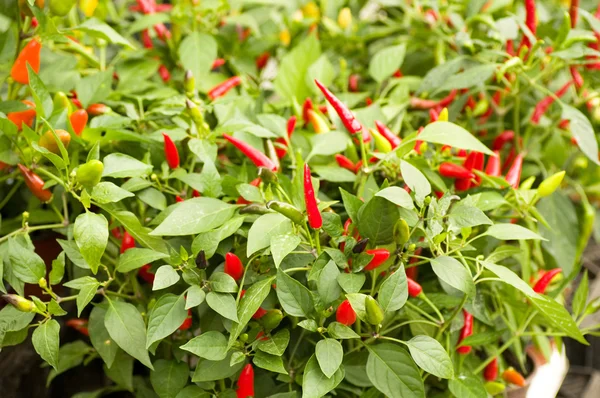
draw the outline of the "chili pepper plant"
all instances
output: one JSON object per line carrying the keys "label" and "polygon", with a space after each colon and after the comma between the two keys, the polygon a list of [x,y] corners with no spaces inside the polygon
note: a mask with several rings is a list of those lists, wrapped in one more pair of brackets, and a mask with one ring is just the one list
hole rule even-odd
{"label": "chili pepper plant", "polygon": [[[2,2],[0,137],[0,289],[7,304],[0,310],[0,345],[4,348],[30,341],[48,368],[31,382],[48,384],[73,368],[102,362],[107,382],[94,396],[120,391],[159,397],[356,397],[493,396],[527,385],[531,368],[525,351],[532,347],[548,359],[566,337],[585,343],[600,327],[579,328],[583,319],[600,308],[598,298],[588,297],[588,275],[581,272],[581,256],[594,230],[599,188],[598,148],[594,130],[599,121],[600,14],[590,2],[433,2],[332,2],[114,1],[48,1]],[[38,247],[39,239],[51,239],[60,254],[50,257]]]}

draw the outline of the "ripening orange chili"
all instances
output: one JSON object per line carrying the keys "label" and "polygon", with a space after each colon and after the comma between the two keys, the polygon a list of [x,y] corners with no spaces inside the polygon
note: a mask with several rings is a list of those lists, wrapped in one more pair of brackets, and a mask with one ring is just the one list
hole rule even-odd
{"label": "ripening orange chili", "polygon": [[11,76],[15,82],[23,84],[29,84],[29,78],[27,66],[28,63],[34,72],[38,73],[40,68],[40,59],[41,43],[38,38],[33,38],[21,51],[17,57],[11,69]]}
{"label": "ripening orange chili", "polygon": [[70,116],[70,122],[74,132],[77,136],[81,136],[82,133],[86,125],[88,120],[88,115],[85,109],[80,109],[73,112]]}
{"label": "ripening orange chili", "polygon": [[22,131],[22,125],[25,124],[30,127],[32,127],[34,119],[36,115],[36,107],[34,102],[27,100],[23,100],[22,103],[26,105],[28,109],[21,111],[7,113],[7,118],[17,126],[18,131]]}
{"label": "ripening orange chili", "polygon": [[502,379],[508,383],[514,384],[520,387],[524,387],[526,385],[526,381],[524,377],[512,367],[510,367],[504,371],[502,375]]}
{"label": "ripening orange chili", "polygon": [[224,272],[230,276],[237,281],[243,277],[244,273],[244,268],[241,261],[239,257],[233,253],[230,252],[226,254],[225,259]]}
{"label": "ripening orange chili", "polygon": [[25,183],[33,195],[37,197],[41,202],[47,202],[51,200],[52,196],[52,192],[48,189],[44,189],[43,187],[45,183],[40,177],[28,168],[22,164],[18,164],[18,167],[24,179]]}
{"label": "ripening orange chili", "polygon": [[170,137],[170,136],[163,132],[164,145],[164,149],[165,157],[170,168],[174,169],[178,168],[180,164],[180,160],[178,150],[176,146]]}
{"label": "ripening orange chili", "polygon": [[[111,112],[111,108],[104,104],[99,103],[95,103],[88,106],[86,110],[89,115],[93,116],[97,116],[105,114]],[[73,102],[75,105],[75,101],[73,98]]]}
{"label": "ripening orange chili", "polygon": [[311,228],[316,229],[320,229],[323,223],[321,214],[318,208],[316,200],[315,193],[312,182],[311,172],[308,164],[304,164],[304,196],[306,209],[308,218],[308,222]]}
{"label": "ripening orange chili", "polygon": [[[59,147],[55,137],[52,131],[48,130],[41,136],[38,142],[39,146],[43,147],[51,152],[56,154],[60,153]],[[68,148],[71,138],[70,134],[66,131],[61,129],[56,129],[55,132],[61,142],[65,148]]]}

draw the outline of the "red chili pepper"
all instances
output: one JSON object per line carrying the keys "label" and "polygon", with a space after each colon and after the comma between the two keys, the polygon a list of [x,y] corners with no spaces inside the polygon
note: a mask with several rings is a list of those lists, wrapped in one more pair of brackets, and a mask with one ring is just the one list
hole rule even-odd
{"label": "red chili pepper", "polygon": [[18,167],[24,179],[25,183],[33,195],[43,202],[47,202],[51,200],[52,196],[52,192],[48,189],[44,189],[43,187],[45,183],[44,180],[28,168],[22,164],[18,164]]}
{"label": "red chili pepper", "polygon": [[[471,186],[471,178],[464,178],[455,180],[455,188],[458,192],[468,190]],[[474,168],[478,155],[475,151],[469,153],[464,162],[463,167],[470,171]]]}
{"label": "red chili pepper", "polygon": [[403,74],[399,68],[393,75],[395,78],[399,78],[403,77]]}
{"label": "red chili pepper", "polygon": [[36,115],[36,107],[34,102],[27,100],[23,100],[22,103],[26,105],[28,109],[21,111],[7,113],[7,118],[17,126],[17,130],[21,132],[23,124],[25,124],[30,127],[32,126]]}
{"label": "red chili pepper", "polygon": [[[525,0],[525,8],[526,14],[525,23],[528,29],[529,29],[535,38],[536,35],[537,26],[536,7],[535,0]],[[522,44],[529,47],[531,43],[527,37],[528,36],[524,36],[523,39]]]}
{"label": "red chili pepper", "polygon": [[452,90],[447,96],[437,101],[435,100],[431,100],[423,99],[415,97],[411,97],[410,104],[411,108],[420,109],[428,109],[436,107],[443,108],[452,103],[456,96],[458,92],[457,90]]}
{"label": "red chili pepper", "polygon": [[195,198],[202,196],[201,195],[199,191],[195,190],[193,190],[192,195]]}
{"label": "red chili pepper", "polygon": [[412,297],[416,297],[420,295],[422,291],[422,289],[421,285],[412,279],[408,277],[407,278],[408,290],[408,294]]}
{"label": "red chili pepper", "polygon": [[164,149],[165,157],[170,168],[174,169],[178,168],[180,164],[180,160],[178,150],[176,146],[170,137],[170,136],[163,132],[164,144]]}
{"label": "red chili pepper", "polygon": [[[366,139],[363,127],[359,121],[355,117],[348,107],[334,95],[321,83],[315,78],[315,82],[324,95],[326,100],[330,103],[340,118],[342,122],[348,131],[353,135],[359,132],[363,131],[363,139],[367,142],[368,140]],[[370,141],[370,136],[367,134]]]}
{"label": "red chili pepper", "polygon": [[88,325],[88,321],[87,319],[77,318],[73,318],[75,319],[70,319],[65,322],[65,325],[72,328],[86,336],[89,336],[89,333],[87,325]]}
{"label": "red chili pepper", "polygon": [[439,171],[442,176],[450,178],[459,179],[471,179],[475,177],[475,176],[471,171],[464,167],[450,162],[443,162],[439,167]]}
{"label": "red chili pepper", "polygon": [[343,324],[347,326],[351,326],[355,323],[357,318],[356,314],[349,301],[350,300],[344,300],[338,307],[336,311],[336,321]]}
{"label": "red chili pepper", "polygon": [[[473,317],[470,313],[463,309],[464,323],[463,327],[460,333],[458,343],[462,342],[468,336],[472,335],[473,329]],[[470,353],[472,348],[471,346],[461,346],[457,348],[457,352],[462,355]]]}
{"label": "red chili pepper", "polygon": [[297,121],[297,117],[293,115],[288,119],[286,127],[287,136],[288,140],[282,137],[276,139],[276,143],[280,144],[280,146],[276,148],[276,153],[279,159],[283,158],[287,152],[287,148],[288,142],[294,132]]}
{"label": "red chili pepper", "polygon": [[390,252],[386,249],[371,249],[366,251],[367,254],[373,255],[373,257],[369,264],[363,269],[366,271],[370,271],[375,269],[382,265],[390,256]]}
{"label": "red chili pepper", "polygon": [[495,357],[485,368],[483,374],[486,381],[493,381],[497,379],[498,375],[498,359]]}
{"label": "red chili pepper", "polygon": [[189,329],[192,325],[193,321],[192,317],[192,313],[191,309],[188,309],[188,314],[187,316],[183,322],[179,327],[179,331],[180,330],[184,331]]}
{"label": "red chili pepper", "polygon": [[238,389],[236,390],[237,398],[243,398],[254,397],[254,372],[253,368],[251,364],[247,364],[243,369],[237,381]]}
{"label": "red chili pepper", "polygon": [[241,84],[242,80],[240,76],[234,76],[217,85],[211,89],[208,93],[208,95],[211,100],[215,100],[215,99],[223,96],[229,92],[233,88]]}
{"label": "red chili pepper", "polygon": [[163,81],[163,82],[167,83],[166,82],[170,81],[171,76],[169,71],[166,67],[166,66],[161,64],[159,67],[158,71],[159,75]]}
{"label": "red chili pepper", "polygon": [[515,159],[512,165],[506,175],[506,180],[510,186],[516,189],[519,186],[522,168],[523,160],[523,154],[518,154]]}
{"label": "red chili pepper", "polygon": [[259,319],[266,315],[268,312],[268,311],[264,309],[259,307],[259,309],[253,314],[252,318],[255,319]]}
{"label": "red chili pepper", "polygon": [[555,268],[548,271],[542,275],[534,285],[533,289],[536,293],[543,294],[545,293],[547,288],[555,276],[562,272],[562,268]]}
{"label": "red chili pepper", "polygon": [[524,387],[526,385],[526,381],[525,379],[521,374],[511,367],[503,372],[502,377],[503,380],[509,383],[514,384],[520,387]]}
{"label": "red chili pepper", "polygon": [[320,212],[318,208],[314,190],[312,182],[311,172],[308,164],[304,164],[304,195],[305,205],[307,213],[308,218],[308,222],[311,228],[316,229],[321,228],[322,224],[322,217]]}
{"label": "red chili pepper", "polygon": [[[475,153],[473,162],[473,166],[471,170],[483,171],[485,158],[483,153],[481,152],[473,152]],[[481,177],[476,174],[475,175],[475,181],[474,185],[479,186],[481,182]]]}
{"label": "red chili pepper", "polygon": [[144,29],[141,34],[142,41],[144,48],[149,49],[153,48],[153,44],[148,29]]}
{"label": "red chili pepper", "polygon": [[262,70],[266,65],[270,57],[270,56],[269,52],[265,52],[260,55],[257,58],[255,63],[258,70]]}
{"label": "red chili pepper", "polygon": [[435,109],[437,108],[430,108],[429,111],[429,119],[430,123],[437,121],[439,117],[439,112]]}
{"label": "red chili pepper", "polygon": [[23,84],[29,84],[29,78],[27,66],[28,63],[34,72],[38,73],[40,68],[40,58],[41,44],[38,38],[34,38],[28,42],[17,57],[11,69],[11,76],[15,82]]}
{"label": "red chili pepper", "polygon": [[88,119],[88,115],[86,111],[82,109],[75,111],[71,114],[70,118],[70,122],[74,132],[77,136],[81,136],[82,133],[87,123]]}
{"label": "red chili pepper", "polygon": [[578,16],[578,14],[579,0],[571,0],[570,3],[570,10],[569,10],[571,22],[571,28],[575,28],[577,24]]}
{"label": "red chili pepper", "polygon": [[75,98],[72,98],[71,100],[74,106],[79,109],[82,109],[83,107],[79,99]]}
{"label": "red chili pepper", "polygon": [[488,162],[485,169],[485,173],[490,176],[494,176],[495,177],[500,176],[501,172],[501,163],[500,152],[497,150],[493,153],[497,156],[490,156],[488,160]]}
{"label": "red chili pepper", "polygon": [[356,170],[356,166],[350,159],[345,156],[340,154],[335,154],[335,159],[338,165],[343,168],[353,172],[357,171]]}
{"label": "red chili pepper", "polygon": [[367,97],[365,100],[365,102],[367,106],[371,106],[373,102],[373,101],[371,97]]}
{"label": "red chili pepper", "polygon": [[303,104],[302,113],[302,117],[304,122],[304,126],[306,127],[310,121],[309,112],[309,110],[313,110],[314,108],[313,104],[311,99],[307,97],[304,102]]}
{"label": "red chili pepper", "polygon": [[[406,276],[414,281],[416,281],[418,274],[418,267],[414,266],[415,267],[406,268],[405,273],[406,271]],[[419,259],[415,257],[413,257],[409,260],[409,264],[412,264],[418,261]],[[422,250],[422,248],[418,248],[415,252],[416,255],[420,255],[420,253]]]}
{"label": "red chili pepper", "polygon": [[[92,116],[97,116],[105,114],[110,112],[112,108],[110,108],[104,104],[98,103],[94,104],[89,105],[87,109],[86,109],[88,114]],[[73,103],[75,104],[75,99],[72,99]]]}
{"label": "red chili pepper", "polygon": [[492,149],[495,150],[501,150],[505,144],[510,142],[514,140],[514,131],[510,130],[506,130],[495,138],[492,144]]}
{"label": "red chili pepper", "polygon": [[175,201],[178,203],[185,201],[184,200],[181,196],[177,195],[175,198]]}
{"label": "red chili pepper", "polygon": [[512,39],[508,39],[506,42],[506,52],[512,57],[514,57],[516,55],[514,45],[514,43]]}
{"label": "red chili pepper", "polygon": [[151,266],[150,264],[146,264],[141,267],[138,271],[138,276],[139,276],[147,283],[151,285],[153,284],[155,278],[155,274],[151,272],[150,271]]}
{"label": "red chili pepper", "polygon": [[111,230],[111,234],[117,239],[120,240],[122,238],[122,234],[121,229],[120,227],[116,227]]}
{"label": "red chili pepper", "polygon": [[[555,98],[554,96],[548,96],[539,101],[535,108],[530,120],[534,124],[538,124],[541,118],[545,113],[549,107],[553,104]],[[562,86],[562,87],[554,93],[556,97],[561,98],[567,91],[570,86],[573,82],[572,80]]]}
{"label": "red chili pepper", "polygon": [[120,251],[121,255],[122,254],[127,250],[131,248],[135,247],[135,239],[125,230],[121,244]]}
{"label": "red chili pepper", "polygon": [[244,273],[244,268],[241,261],[238,256],[230,252],[226,254],[225,259],[224,272],[229,275],[237,281],[243,277]]}
{"label": "red chili pepper", "polygon": [[272,160],[259,150],[244,142],[227,134],[223,134],[224,138],[231,143],[245,155],[258,167],[263,167],[273,171],[277,171],[277,166]]}
{"label": "red chili pepper", "polygon": [[402,141],[401,138],[394,134],[386,125],[379,121],[375,121],[375,124],[378,131],[381,135],[385,137],[388,142],[390,142],[392,149],[394,149],[398,147]]}
{"label": "red chili pepper", "polygon": [[214,70],[225,64],[226,60],[222,58],[218,58],[214,60],[212,65],[211,68],[213,70]]}
{"label": "red chili pepper", "polygon": [[[559,122],[558,127],[564,130],[568,130],[569,129],[570,121],[571,120],[565,119],[564,119]],[[573,136],[572,139],[574,138]]]}
{"label": "red chili pepper", "polygon": [[358,92],[359,90],[358,85],[359,77],[357,74],[353,74],[349,76],[348,83],[348,90],[351,92]]}
{"label": "red chili pepper", "polygon": [[584,79],[583,78],[579,72],[576,66],[571,66],[570,68],[570,72],[574,83],[577,88],[581,88],[582,87],[584,83]]}

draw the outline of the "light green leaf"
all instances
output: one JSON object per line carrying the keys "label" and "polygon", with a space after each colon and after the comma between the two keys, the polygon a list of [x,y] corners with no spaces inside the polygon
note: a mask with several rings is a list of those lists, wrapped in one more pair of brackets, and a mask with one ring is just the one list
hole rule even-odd
{"label": "light green leaf", "polygon": [[327,330],[330,336],[337,339],[349,339],[360,338],[360,336],[351,328],[341,323],[337,322],[331,322],[328,327]]}
{"label": "light green leaf", "polygon": [[310,97],[312,91],[307,85],[305,81],[305,77],[310,66],[320,57],[321,53],[320,42],[313,33],[311,34],[282,58],[277,76],[274,82],[276,92],[281,96],[291,102],[295,99],[298,103],[302,103],[306,97]]}
{"label": "light green leaf", "polygon": [[278,356],[266,353],[262,351],[257,351],[253,358],[253,362],[256,366],[269,371],[272,372],[284,374],[288,374],[284,366],[282,358]]}
{"label": "light green leaf", "polygon": [[476,151],[491,155],[494,153],[489,149],[470,133],[462,127],[450,122],[438,121],[427,125],[418,136],[419,140],[444,145],[449,145],[456,148]]}
{"label": "light green leaf", "polygon": [[371,59],[369,65],[369,74],[379,83],[390,77],[395,72],[400,68],[404,60],[407,45],[403,44],[384,48],[375,53]]}
{"label": "light green leaf", "polygon": [[541,236],[526,228],[519,225],[505,223],[507,224],[495,224],[488,228],[484,235],[491,236],[497,239],[502,240],[545,240]]}
{"label": "light green leaf", "polygon": [[425,335],[420,335],[414,337],[406,343],[413,359],[420,368],[433,375],[441,378],[450,379],[454,378],[454,372],[452,362],[448,354],[443,347],[437,340]]}
{"label": "light green leaf", "polygon": [[235,322],[238,322],[236,307],[236,302],[234,298],[230,294],[211,292],[206,295],[206,301],[210,308],[211,308],[220,315]]}
{"label": "light green leaf", "polygon": [[37,285],[38,281],[45,276],[46,270],[43,259],[32,250],[22,245],[17,238],[9,238],[8,243],[8,256],[10,263],[12,272],[17,278],[23,282]]}
{"label": "light green leaf", "polygon": [[59,336],[60,326],[56,320],[50,319],[35,329],[32,335],[32,341],[34,348],[41,358],[49,364],[56,370],[58,370],[59,358]]}
{"label": "light green leaf", "polygon": [[431,193],[431,186],[429,182],[422,172],[415,167],[411,164],[401,159],[401,170],[402,176],[408,186],[415,194],[417,199],[422,203],[423,199]]}
{"label": "light green leaf", "polygon": [[276,293],[284,311],[290,315],[295,316],[307,317],[314,309],[314,305],[311,293],[305,286],[286,273],[279,270],[277,274],[277,286]]}
{"label": "light green leaf", "polygon": [[93,273],[96,273],[100,264],[100,261],[108,243],[108,222],[102,214],[87,212],[79,215],[76,219],[73,233],[75,241],[80,250],[82,256],[89,265]]}
{"label": "light green leaf", "polygon": [[396,311],[403,307],[408,297],[408,292],[407,281],[405,271],[403,266],[402,266],[397,270],[382,283],[377,298],[379,303],[385,312],[391,312]]}
{"label": "light green leaf", "polygon": [[223,293],[235,293],[239,290],[235,279],[229,275],[222,272],[214,272],[210,277],[209,281],[210,281],[211,290],[216,292]]}
{"label": "light green leaf", "polygon": [[232,217],[236,207],[216,199],[204,197],[187,200],[179,204],[174,211],[170,213],[164,221],[154,230],[149,234],[156,236],[171,236],[192,235],[209,231],[222,225]]}
{"label": "light green leaf", "polygon": [[102,306],[95,306],[90,313],[88,324],[88,329],[91,343],[107,366],[111,367],[115,358],[116,354],[119,349],[118,345],[115,342],[110,336],[104,324],[104,321],[107,310]]}
{"label": "light green leaf", "polygon": [[462,374],[457,377],[449,381],[448,386],[449,389],[455,397],[474,398],[485,398],[489,396],[486,391],[480,377],[472,375]]}
{"label": "light green leaf", "polygon": [[321,370],[326,377],[331,378],[338,370],[342,362],[344,352],[341,344],[336,339],[327,338],[319,341],[316,345],[315,350],[315,354]]}
{"label": "light green leaf", "polygon": [[150,173],[152,170],[152,165],[144,163],[130,156],[120,153],[113,153],[106,156],[103,160],[104,168],[103,173],[103,177],[125,178],[130,177],[140,177]]}
{"label": "light green leaf", "polygon": [[385,343],[373,346],[367,346],[369,353],[366,370],[369,379],[377,389],[388,397],[393,398],[425,398],[423,382],[418,369],[409,354],[404,349],[389,343]]}
{"label": "light green leaf", "polygon": [[386,188],[378,192],[375,196],[381,197],[386,199],[391,202],[401,207],[408,209],[414,209],[414,204],[411,197],[409,193],[405,190],[399,187],[394,186]]}
{"label": "light green leaf", "polygon": [[185,70],[191,70],[196,79],[201,79],[210,71],[212,64],[217,55],[217,44],[213,36],[198,32],[192,32],[182,40],[178,50],[179,57]]}
{"label": "light green leaf", "polygon": [[164,265],[159,267],[156,273],[152,288],[153,291],[163,289],[171,286],[175,284],[179,281],[180,277],[179,273],[170,265]]}
{"label": "light green leaf", "polygon": [[461,291],[470,296],[475,292],[475,286],[470,273],[459,261],[451,257],[445,256],[441,256],[430,260],[434,273],[443,281],[447,283],[451,286]]}
{"label": "light green leaf", "polygon": [[572,338],[586,345],[590,345],[582,334],[572,317],[564,307],[553,299],[547,296],[541,295],[535,295],[530,298],[531,302],[544,317],[548,322],[550,327],[552,327],[562,331]]}
{"label": "light green leaf", "polygon": [[274,278],[272,277],[255,283],[247,290],[244,296],[240,301],[237,313],[238,322],[233,325],[230,331],[230,336],[228,344],[228,347],[231,348],[251,318],[261,305],[270,292],[272,282]]}
{"label": "light green leaf", "polygon": [[134,47],[124,38],[120,35],[112,28],[108,25],[101,21],[93,17],[92,18],[86,19],[83,23],[75,27],[71,30],[83,31],[91,36],[103,39],[110,43],[117,44],[133,49]]}
{"label": "light green leaf", "polygon": [[192,382],[196,383],[199,382],[203,382],[227,379],[239,372],[244,365],[244,362],[240,362],[233,365],[230,364],[232,353],[229,353],[227,357],[220,361],[214,361],[202,359],[198,363],[192,377]]}
{"label": "light green leaf", "polygon": [[218,361],[224,359],[227,355],[228,348],[227,347],[227,338],[221,333],[217,331],[209,331],[190,340],[185,344],[180,347],[182,349],[200,357],[211,360]]}
{"label": "light green leaf", "polygon": [[279,356],[283,355],[289,343],[290,339],[290,333],[288,329],[283,329],[278,332],[269,339],[260,341],[258,345],[257,344],[257,349],[266,353],[274,355]]}
{"label": "light green leaf", "polygon": [[157,260],[167,258],[166,254],[149,249],[141,248],[130,248],[120,256],[117,268],[117,271],[124,273],[137,269],[143,266],[143,265],[151,263]]}
{"label": "light green leaf", "polygon": [[177,394],[186,386],[189,376],[189,368],[186,362],[178,362],[174,360],[168,360],[160,359],[154,363],[154,369],[150,374],[150,381],[154,390],[160,398],[176,398]]}
{"label": "light green leaf", "polygon": [[282,235],[272,236],[270,245],[271,247],[271,251],[275,265],[278,269],[281,263],[285,257],[289,254],[300,244],[301,240],[297,235],[286,234]]}
{"label": "light green leaf", "polygon": [[570,121],[569,128],[575,139],[577,144],[583,153],[596,164],[600,165],[600,162],[598,156],[598,142],[597,142],[593,127],[588,119],[582,112],[575,108],[560,101],[562,108],[562,113],[561,118]]}
{"label": "light green leaf", "polygon": [[503,282],[510,285],[519,290],[525,294],[529,296],[533,296],[536,294],[531,287],[516,274],[511,270],[504,266],[498,265],[486,260],[481,263],[487,269],[495,274]]}
{"label": "light green leaf", "polygon": [[267,247],[271,244],[271,237],[289,234],[293,233],[292,222],[288,218],[278,213],[261,215],[252,225],[248,232],[247,255],[249,257],[256,252]]}
{"label": "light green leaf", "polygon": [[186,300],[185,309],[187,310],[197,306],[204,302],[206,294],[200,286],[194,285],[187,290],[186,296]]}
{"label": "light green leaf", "polygon": [[341,367],[334,373],[332,377],[328,377],[321,371],[315,354],[308,361],[305,367],[302,384],[302,398],[321,398],[337,387],[344,377],[344,371]]}

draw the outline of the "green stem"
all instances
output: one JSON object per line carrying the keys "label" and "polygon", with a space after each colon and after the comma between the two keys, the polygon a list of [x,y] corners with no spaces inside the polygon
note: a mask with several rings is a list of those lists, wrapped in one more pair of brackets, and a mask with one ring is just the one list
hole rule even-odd
{"label": "green stem", "polygon": [[58,223],[60,224],[49,224],[30,227],[26,225],[25,227],[16,230],[0,238],[0,243],[1,243],[6,240],[15,235],[17,235],[21,233],[28,233],[39,230],[58,228],[62,228],[66,226],[62,223]]}
{"label": "green stem", "polygon": [[437,315],[439,317],[440,323],[444,323],[446,321],[445,320],[438,308],[432,303],[425,294],[423,291],[419,296],[419,298],[426,302],[434,311]]}
{"label": "green stem", "polygon": [[410,303],[412,302],[407,301],[406,304],[406,306],[410,307],[410,308],[419,313],[431,321],[436,323],[437,325],[437,320],[432,316],[414,304]]}

